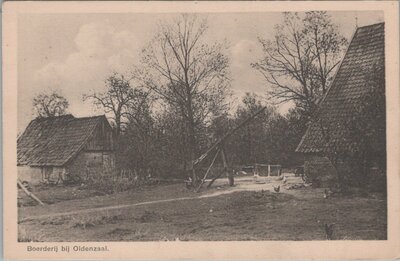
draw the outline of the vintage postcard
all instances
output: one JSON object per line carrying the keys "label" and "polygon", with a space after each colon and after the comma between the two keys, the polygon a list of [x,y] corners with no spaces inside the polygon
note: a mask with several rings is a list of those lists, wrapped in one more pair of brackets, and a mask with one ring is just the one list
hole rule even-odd
{"label": "vintage postcard", "polygon": [[5,2],[3,6],[3,158],[4,253],[6,259],[204,259],[394,259],[400,257],[399,84],[399,5],[397,1],[317,2],[95,2],[39,2]]}

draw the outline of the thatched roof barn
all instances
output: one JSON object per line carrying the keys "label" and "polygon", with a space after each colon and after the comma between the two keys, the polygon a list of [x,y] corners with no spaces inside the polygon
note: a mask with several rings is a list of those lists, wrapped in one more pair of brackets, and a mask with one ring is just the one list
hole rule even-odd
{"label": "thatched roof barn", "polygon": [[[380,79],[384,79],[384,70],[377,70],[377,68],[384,68],[385,58],[385,36],[384,23],[379,23],[371,25],[357,28],[355,33],[349,45],[346,53],[338,69],[331,85],[326,95],[320,103],[316,114],[296,150],[307,155],[316,155],[323,156],[334,147],[335,151],[354,151],[355,144],[349,140],[346,131],[343,125],[347,121],[352,118],[356,111],[363,101],[361,98],[370,91],[368,75],[377,73],[383,74]],[[320,158],[314,165],[315,172],[327,171],[326,162]],[[384,82],[381,87],[381,91],[384,95],[385,89]],[[311,170],[311,157],[308,157],[307,161]],[[325,137],[329,135],[329,140]]]}
{"label": "thatched roof barn", "polygon": [[33,119],[17,141],[17,162],[20,178],[29,181],[44,181],[50,179],[65,179],[73,177],[85,178],[86,176],[95,171],[102,174],[112,168],[114,160],[114,144],[113,131],[104,115],[92,117],[76,118],[71,115],[65,115],[56,117],[40,118]]}
{"label": "thatched roof barn", "polygon": [[[333,122],[338,122],[351,116],[356,105],[355,103],[360,102],[358,98],[368,91],[366,74],[370,71],[377,67],[383,67],[385,62],[384,55],[384,23],[381,23],[358,28],[349,46],[332,84],[325,97],[321,102],[319,106],[319,110],[316,117]],[[297,152],[308,153],[314,153],[323,152],[325,143],[321,129],[316,122],[312,122],[307,130],[296,150]],[[351,144],[342,139],[343,135],[343,129],[338,126],[330,131],[336,141],[335,146],[339,147],[344,150],[347,150]]]}

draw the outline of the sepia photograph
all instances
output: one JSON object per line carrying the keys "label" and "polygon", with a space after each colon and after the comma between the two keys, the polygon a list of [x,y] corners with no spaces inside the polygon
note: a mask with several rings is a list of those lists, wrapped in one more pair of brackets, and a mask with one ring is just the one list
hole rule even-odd
{"label": "sepia photograph", "polygon": [[388,120],[387,54],[387,16],[382,9],[359,10],[355,8],[343,10],[320,9],[265,11],[198,11],[190,10],[163,12],[19,12],[15,15],[16,57],[15,136],[7,137],[13,139],[15,158],[13,178],[17,226],[16,239],[28,252],[64,250],[37,243],[81,242],[65,252],[110,251],[110,245],[87,246],[85,242],[162,242],[319,241],[365,241],[384,242],[388,240]]}

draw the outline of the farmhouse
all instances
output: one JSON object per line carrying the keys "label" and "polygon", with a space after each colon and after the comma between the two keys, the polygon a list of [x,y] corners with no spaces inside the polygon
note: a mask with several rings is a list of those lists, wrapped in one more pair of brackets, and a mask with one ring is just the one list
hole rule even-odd
{"label": "farmhouse", "polygon": [[21,181],[26,181],[35,184],[48,181],[61,181],[71,179],[84,179],[92,177],[96,175],[105,175],[113,170],[115,162],[113,133],[112,129],[104,115],[92,117],[76,118],[71,115],[60,116],[44,118],[37,118],[31,121],[21,136],[17,139],[17,156],[18,176]]}
{"label": "farmhouse", "polygon": [[[357,29],[349,45],[346,53],[338,69],[331,85],[327,93],[320,103],[315,117],[311,121],[307,130],[296,150],[304,154],[305,158],[304,170],[306,175],[313,177],[320,175],[328,175],[335,176],[336,171],[344,172],[354,170],[351,157],[343,158],[339,159],[336,169],[332,165],[330,160],[326,157],[333,147],[336,152],[344,153],[349,152],[349,155],[357,151],[353,142],[343,125],[349,124],[361,106],[365,106],[362,99],[371,89],[369,87],[371,83],[369,76],[377,74],[380,79],[383,79],[379,85],[379,93],[385,93],[384,74],[384,23],[376,24],[357,28]],[[373,126],[376,128],[383,128],[383,134],[385,129],[385,123],[380,126]],[[384,157],[386,155],[374,155]],[[366,118],[370,115],[364,115]]]}

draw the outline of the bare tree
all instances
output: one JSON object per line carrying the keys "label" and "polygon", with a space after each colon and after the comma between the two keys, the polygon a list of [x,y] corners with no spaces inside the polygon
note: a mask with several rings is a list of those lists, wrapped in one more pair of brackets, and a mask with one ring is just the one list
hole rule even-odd
{"label": "bare tree", "polygon": [[[159,95],[168,106],[174,107],[179,113],[186,125],[185,137],[191,161],[195,159],[198,150],[196,138],[197,128],[209,120],[212,114],[217,114],[224,109],[225,99],[228,94],[228,60],[224,53],[225,45],[220,43],[209,44],[203,40],[207,29],[207,24],[205,20],[199,20],[196,16],[188,15],[182,15],[181,19],[168,23],[160,25],[158,33],[148,47],[144,49],[140,67],[135,71],[135,75],[145,86]],[[196,180],[195,173],[192,178]]]}
{"label": "bare tree", "polygon": [[135,117],[135,113],[139,112],[142,105],[147,98],[148,94],[142,90],[135,88],[135,89],[131,87],[130,80],[125,78],[124,75],[121,75],[114,73],[104,81],[107,87],[107,91],[100,93],[93,92],[93,93],[84,95],[82,100],[90,100],[97,106],[103,108],[106,114],[110,114],[114,124],[115,124],[117,137],[121,131],[127,123],[129,117]]}
{"label": "bare tree", "polygon": [[326,92],[335,70],[340,62],[340,58],[343,53],[344,48],[347,44],[347,40],[339,33],[337,26],[333,24],[330,17],[326,12],[307,12],[302,16],[297,13],[285,13],[283,23],[275,26],[275,35],[273,40],[267,40],[259,38],[265,57],[252,66],[263,75],[267,83],[271,87],[268,94],[279,103],[290,101],[294,101],[297,106],[301,108],[309,115],[313,112],[319,100]]}
{"label": "bare tree", "polygon": [[55,91],[52,92],[48,94],[46,93],[42,93],[36,96],[33,100],[33,107],[38,117],[49,117],[58,116],[66,114],[69,104],[66,98],[65,98]]}

